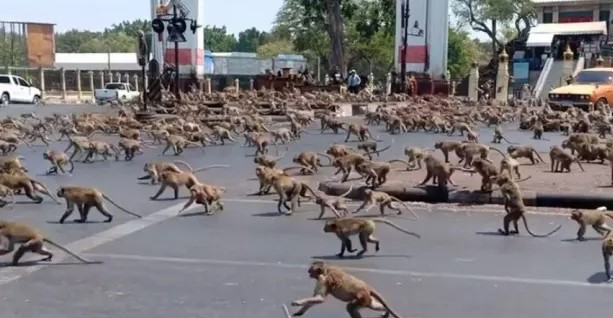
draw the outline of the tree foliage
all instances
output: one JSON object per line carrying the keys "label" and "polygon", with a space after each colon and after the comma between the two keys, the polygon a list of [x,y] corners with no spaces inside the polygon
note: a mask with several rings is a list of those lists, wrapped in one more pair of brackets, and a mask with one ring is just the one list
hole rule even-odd
{"label": "tree foliage", "polygon": [[[536,17],[536,13],[531,0],[453,0],[453,10],[456,16],[475,31],[483,33],[498,47],[502,47],[507,42],[514,40],[525,40]],[[513,39],[504,38],[510,34],[515,36]],[[514,32],[509,30],[509,26],[513,28]]]}
{"label": "tree foliage", "polygon": [[474,40],[469,39],[468,32],[460,30],[451,29],[450,27],[448,37],[448,69],[454,79],[462,78],[468,75],[473,61],[477,61],[476,58],[478,55],[478,47]]}
{"label": "tree foliage", "polygon": [[295,52],[294,46],[293,46],[292,42],[286,39],[279,39],[265,44],[258,47],[257,50],[258,57],[263,58],[272,58],[280,54],[291,54]]}

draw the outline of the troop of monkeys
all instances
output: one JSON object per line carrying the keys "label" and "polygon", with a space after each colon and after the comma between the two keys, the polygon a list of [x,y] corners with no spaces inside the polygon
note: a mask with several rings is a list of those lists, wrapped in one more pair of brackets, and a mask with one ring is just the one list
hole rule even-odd
{"label": "troop of monkeys", "polygon": [[[405,148],[407,160],[377,161],[372,159],[393,145],[380,148],[377,139],[365,124],[345,124],[330,112],[317,113],[322,132],[329,130],[335,133],[346,130],[345,143],[353,136],[360,142],[355,148],[342,144],[332,144],[325,153],[301,152],[292,159],[297,166],[279,170],[275,164],[286,155],[270,156],[268,146],[297,140],[314,119],[301,111],[288,112],[290,127],[272,130],[262,117],[224,106],[226,118],[203,130],[201,125],[181,118],[158,120],[148,126],[137,122],[128,110],[120,109],[120,117],[107,117],[91,114],[66,116],[57,114],[26,126],[14,117],[3,120],[0,132],[0,151],[5,155],[0,160],[0,206],[8,204],[4,199],[22,193],[38,204],[43,200],[37,193],[45,194],[59,203],[45,185],[29,176],[20,156],[9,155],[22,143],[29,146],[38,139],[48,146],[48,134],[59,125],[60,139],[67,137],[70,144],[65,151],[49,150],[42,155],[52,165],[47,174],[73,173],[76,155],[85,154],[84,162],[110,157],[118,159],[122,152],[126,161],[143,152],[141,147],[156,148],[155,144],[165,143],[164,153],[169,150],[178,156],[189,146],[204,147],[208,143],[237,142],[238,128],[242,128],[246,145],[255,147],[256,176],[259,183],[258,195],[268,194],[273,188],[278,196],[278,213],[291,214],[304,198],[320,206],[319,220],[328,208],[337,217],[325,222],[323,232],[335,234],[341,243],[340,258],[346,252],[355,253],[350,237],[358,236],[361,247],[358,257],[367,252],[369,242],[379,251],[380,241],[373,236],[377,223],[383,223],[416,238],[420,236],[384,218],[386,207],[402,213],[393,203],[399,203],[412,213],[401,200],[375,189],[385,183],[393,161],[402,161],[410,169],[426,168],[426,175],[421,185],[430,181],[442,188],[452,183],[451,176],[455,170],[481,175],[481,191],[493,191],[495,185],[503,195],[506,214],[499,232],[504,235],[517,234],[520,217],[529,234],[538,237],[548,236],[559,230],[561,225],[544,235],[531,233],[526,220],[525,209],[518,183],[529,178],[521,179],[517,158],[528,158],[533,164],[544,161],[533,147],[513,144],[506,138],[498,125],[519,115],[521,128],[528,120],[537,140],[551,123],[547,113],[534,114],[524,108],[514,113],[492,107],[446,118],[422,112],[405,112],[401,109],[383,108],[366,114],[366,124],[384,122],[389,133],[394,134],[423,130],[427,131],[466,134],[467,141],[441,141],[434,143],[434,149]],[[328,294],[348,303],[346,309],[352,318],[361,317],[358,309],[369,308],[399,318],[379,293],[366,283],[336,266],[321,262],[313,262],[307,272],[316,282],[314,296],[294,301],[291,305],[301,307],[293,316],[303,315],[310,307],[323,302]],[[187,187],[191,198],[178,213],[182,212],[195,203],[202,205],[208,215],[224,208],[221,199],[226,188],[200,182],[194,173],[224,165],[215,165],[194,169],[184,161],[177,160],[170,162],[147,162],[144,167],[145,176],[139,178],[161,186],[151,200],[157,200],[169,187],[177,200],[180,187]],[[43,261],[50,261],[53,256],[43,243],[54,245],[85,263],[98,263],[82,258],[49,239],[37,228],[21,222],[0,221],[0,256],[13,252],[16,244],[20,244],[11,261],[15,266],[26,252],[37,253],[46,257]],[[328,196],[312,188],[305,182],[288,174],[288,170],[295,168],[302,174],[314,174],[323,166],[336,167],[335,175],[341,174],[341,181],[346,183],[353,169],[363,177],[368,188],[363,189],[364,203],[350,214],[344,198],[352,191],[352,187],[340,196]],[[572,133],[562,145],[550,148],[551,171],[570,171],[571,163],[576,162],[582,170],[580,160],[612,160],[609,144],[603,145],[597,136],[584,132]],[[80,217],[74,222],[87,222],[89,211],[94,206],[110,223],[113,218],[104,204],[104,199],[123,211],[136,217],[141,216],[120,206],[95,187],[61,186],[55,195],[65,200],[67,207],[59,222],[64,223],[77,206]],[[588,224],[603,236],[602,251],[607,278],[611,282],[609,257],[613,254],[613,235],[604,220],[613,217],[604,207],[593,211],[573,211],[570,218],[579,223],[578,240],[583,240]],[[469,125],[479,120],[495,126],[493,143],[510,142],[506,155],[496,148],[479,143],[479,137]],[[92,139],[93,135],[101,132],[107,134],[117,133],[121,138],[116,145]],[[368,219],[349,216],[363,210],[369,211],[378,203],[381,217]],[[498,169],[488,157],[490,151],[498,151],[503,158]],[[459,156],[461,166],[450,165],[449,153]],[[432,155],[433,150],[441,150],[445,160],[441,160]],[[154,142],[144,141],[143,135],[148,135]],[[321,161],[322,157],[328,160],[326,166]],[[575,127],[583,128],[584,120]],[[570,155],[563,148],[571,149]]]}

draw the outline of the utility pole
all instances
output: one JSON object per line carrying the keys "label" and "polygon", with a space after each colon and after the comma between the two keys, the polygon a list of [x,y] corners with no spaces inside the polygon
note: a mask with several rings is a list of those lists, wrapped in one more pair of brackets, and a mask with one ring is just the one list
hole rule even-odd
{"label": "utility pole", "polygon": [[413,24],[412,28],[414,32],[409,32],[410,5],[410,0],[403,0],[401,7],[401,19],[402,41],[402,55],[400,59],[401,61],[401,69],[400,73],[401,79],[401,89],[403,93],[406,89],[406,62],[407,64],[406,58],[408,47],[408,36],[420,37],[424,36],[424,30],[419,27],[419,22],[417,21]]}
{"label": "utility pole", "polygon": [[[174,60],[175,68],[174,89],[175,98],[180,99],[179,88],[180,83],[179,78],[179,42],[175,40],[174,45]],[[179,16],[178,15],[178,9],[176,4],[177,3],[173,1],[173,21],[177,21]]]}

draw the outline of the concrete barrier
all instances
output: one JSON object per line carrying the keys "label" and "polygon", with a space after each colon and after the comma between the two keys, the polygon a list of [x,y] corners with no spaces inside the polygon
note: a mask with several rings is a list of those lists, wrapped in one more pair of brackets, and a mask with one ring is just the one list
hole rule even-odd
{"label": "concrete barrier", "polygon": [[[448,191],[441,190],[436,186],[429,185],[422,187],[417,187],[410,185],[404,186],[396,184],[387,186],[383,185],[375,190],[387,193],[403,201],[412,201],[432,203],[452,203],[478,205],[489,204],[493,204],[504,205],[504,199],[499,191],[488,193],[470,190],[457,190],[451,189]],[[594,209],[601,206],[613,207],[613,194],[583,195],[585,194],[568,194],[522,191],[523,202],[526,206],[539,207]],[[319,183],[318,189],[323,192],[329,195],[339,195],[348,191],[350,186],[348,183],[326,182]],[[363,190],[369,187],[365,186],[354,187],[347,197],[356,200],[363,200]]]}

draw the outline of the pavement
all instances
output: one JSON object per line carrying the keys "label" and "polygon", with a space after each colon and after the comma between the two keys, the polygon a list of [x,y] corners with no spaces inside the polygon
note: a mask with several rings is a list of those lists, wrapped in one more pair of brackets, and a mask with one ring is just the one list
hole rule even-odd
{"label": "pavement", "polygon": [[[314,259],[322,259],[347,267],[350,272],[372,284],[403,317],[535,317],[563,317],[607,315],[613,284],[605,284],[597,234],[588,229],[588,242],[573,241],[577,228],[560,209],[531,209],[527,217],[534,232],[545,233],[559,223],[563,228],[551,237],[541,239],[528,237],[523,229],[518,237],[503,237],[493,234],[501,225],[503,212],[498,206],[465,207],[411,203],[410,207],[422,217],[417,221],[392,218],[398,224],[422,235],[419,240],[380,224],[376,235],[381,241],[381,251],[375,253],[373,248],[361,259],[336,259],[340,244],[334,236],[322,233],[323,222],[311,219],[317,216],[317,207],[306,203],[290,217],[276,214],[275,196],[246,196],[256,190],[257,182],[246,180],[253,177],[252,150],[233,145],[206,147],[204,157],[198,149],[189,149],[180,158],[196,167],[212,164],[229,164],[231,168],[209,170],[198,175],[202,181],[227,187],[224,211],[212,216],[194,214],[202,209],[194,206],[184,218],[175,215],[187,199],[152,201],[147,198],[157,192],[157,187],[138,183],[145,162],[153,160],[173,160],[174,156],[160,156],[161,149],[150,149],[132,161],[77,163],[73,175],[40,176],[48,167],[40,155],[45,148],[20,149],[32,176],[52,189],[69,184],[95,186],[121,205],[145,217],[138,220],[108,205],[115,217],[113,224],[99,223],[103,218],[95,210],[90,214],[91,224],[56,224],[65,207],[46,200],[40,205],[24,203],[1,209],[2,218],[28,222],[40,227],[48,236],[84,257],[105,262],[97,265],[79,265],[59,251],[51,264],[0,268],[0,304],[3,309],[2,318],[42,317],[49,318],[148,317],[284,317],[281,304],[312,294],[313,284],[306,275],[307,264]],[[301,142],[289,145],[289,155],[280,161],[280,166],[290,166],[293,153],[306,150],[324,151],[328,143],[343,141],[343,135],[305,135]],[[394,149],[384,155],[386,159],[400,157],[404,145],[414,144],[424,146],[443,136],[408,134],[396,137]],[[345,317],[344,304],[332,300],[310,310],[310,317]],[[37,109],[40,113],[66,111],[82,107],[50,106]],[[30,110],[11,106],[0,109],[2,115],[16,115]],[[389,143],[392,138],[382,132],[380,137]],[[375,317],[376,313],[365,311],[364,317]],[[52,147],[63,150],[65,143],[58,143]],[[28,255],[25,260],[34,260],[40,257]],[[5,255],[0,262],[11,260]]]}

